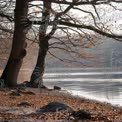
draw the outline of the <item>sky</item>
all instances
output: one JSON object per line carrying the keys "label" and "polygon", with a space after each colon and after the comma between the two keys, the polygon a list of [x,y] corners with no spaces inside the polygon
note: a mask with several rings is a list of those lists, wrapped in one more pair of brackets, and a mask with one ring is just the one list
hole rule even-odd
{"label": "sky", "polygon": [[[96,7],[99,14],[100,20],[94,10],[93,6],[82,6],[82,9],[86,11],[92,12],[94,15],[97,21],[97,23],[101,23],[101,22],[106,24],[108,27],[109,30],[110,28],[112,32],[117,34],[121,34],[122,32],[122,16],[121,11],[122,11],[121,7],[122,9],[122,4],[117,4],[113,3],[115,4],[112,3],[113,6],[119,10],[115,10],[114,8],[107,5],[101,5]],[[79,19],[77,20],[81,20],[80,23],[83,24],[94,25],[94,23],[93,19],[88,12],[87,14],[78,10],[71,9],[71,11],[69,11],[69,14],[73,17]],[[57,10],[57,9],[55,4],[54,4],[51,6],[55,9],[53,10]],[[36,4],[41,2],[34,2]],[[62,8],[64,8],[67,6],[64,7],[64,4]],[[81,8],[80,6],[79,8]],[[59,6],[58,7],[59,9]]]}

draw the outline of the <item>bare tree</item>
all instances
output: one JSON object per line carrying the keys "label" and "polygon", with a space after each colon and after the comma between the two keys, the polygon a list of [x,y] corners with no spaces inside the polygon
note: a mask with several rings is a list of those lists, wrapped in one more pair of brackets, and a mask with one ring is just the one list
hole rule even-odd
{"label": "bare tree", "polygon": [[[108,7],[108,9],[112,8],[115,10],[120,10],[113,4],[118,3],[119,6],[122,3],[121,0],[83,0],[85,1],[79,0],[74,0],[70,1],[64,0],[52,0],[50,1],[46,0],[42,0],[42,2],[41,2],[37,5],[33,5],[39,8],[42,14],[38,13],[38,18],[36,13],[37,20],[39,21],[33,21],[31,22],[35,25],[40,25],[39,30],[39,50],[37,62],[35,66],[35,68],[31,76],[31,78],[30,83],[35,87],[37,87],[40,83],[40,87],[43,86],[43,80],[44,66],[45,58],[48,51],[51,55],[52,55],[57,58],[58,57],[51,53],[49,49],[50,47],[54,49],[55,48],[64,50],[73,54],[77,52],[78,56],[80,55],[83,59],[87,57],[81,52],[78,53],[76,49],[77,47],[86,48],[90,41],[90,45],[94,45],[94,38],[92,38],[96,36],[95,32],[96,33],[100,35],[115,39],[118,41],[122,41],[122,35],[115,34],[112,30],[112,26],[106,23],[101,21],[103,14],[102,16],[98,9],[102,6],[103,7],[102,12],[106,12],[104,11],[108,10],[104,7]],[[61,34],[67,36],[68,43],[60,38],[56,37],[54,33],[58,32],[60,36]],[[51,38],[54,38],[58,41],[51,43]],[[75,38],[73,38],[72,34],[74,34]],[[78,40],[75,36],[79,36]],[[59,60],[63,60],[60,57]],[[42,16],[39,18],[40,14]],[[55,47],[54,44],[56,44],[57,45]],[[34,0],[30,0],[30,2],[32,1]],[[58,43],[59,46],[57,46]]]}
{"label": "bare tree", "polygon": [[11,53],[6,66],[1,77],[1,78],[5,80],[5,82],[6,86],[11,87],[15,87],[17,83],[17,77],[22,63],[23,59],[26,54],[26,35],[28,31],[31,26],[31,23],[28,23],[28,17],[27,19],[28,11],[28,0],[16,0],[15,10],[14,17],[15,26],[14,27],[14,33],[13,37],[12,48]]}

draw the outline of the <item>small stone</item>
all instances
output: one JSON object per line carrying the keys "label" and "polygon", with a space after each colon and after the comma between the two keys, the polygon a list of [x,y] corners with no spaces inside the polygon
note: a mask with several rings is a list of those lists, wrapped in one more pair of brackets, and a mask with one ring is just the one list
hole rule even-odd
{"label": "small stone", "polygon": [[57,86],[54,86],[54,90],[61,90],[61,87]]}

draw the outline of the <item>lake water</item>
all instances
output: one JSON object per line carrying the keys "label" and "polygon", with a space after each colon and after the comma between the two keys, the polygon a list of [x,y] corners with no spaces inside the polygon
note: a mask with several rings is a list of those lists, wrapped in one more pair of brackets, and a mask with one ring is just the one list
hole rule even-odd
{"label": "lake water", "polygon": [[88,98],[106,102],[111,103],[115,105],[119,105],[122,106],[122,68],[83,68],[85,69],[79,68],[48,68],[45,73],[44,76],[44,84],[51,88],[52,88],[54,85],[59,86],[63,89],[67,90],[73,94],[76,95]]}

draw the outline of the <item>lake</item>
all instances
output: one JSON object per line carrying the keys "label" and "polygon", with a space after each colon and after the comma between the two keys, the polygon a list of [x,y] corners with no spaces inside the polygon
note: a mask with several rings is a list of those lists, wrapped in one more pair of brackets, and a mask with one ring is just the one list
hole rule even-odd
{"label": "lake", "polygon": [[74,95],[76,95],[88,98],[106,102],[111,103],[115,105],[119,105],[122,106],[122,69],[120,68],[82,68],[49,68],[51,69],[47,69],[44,75],[44,84],[51,88],[53,88],[54,85],[59,86],[63,89],[66,90],[67,90],[73,94]]}

